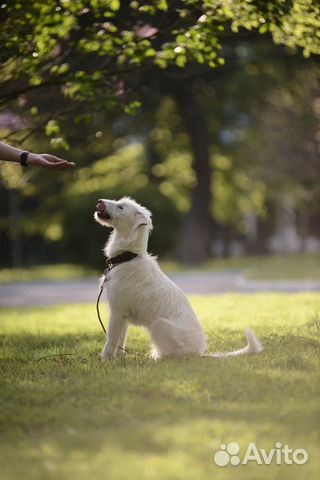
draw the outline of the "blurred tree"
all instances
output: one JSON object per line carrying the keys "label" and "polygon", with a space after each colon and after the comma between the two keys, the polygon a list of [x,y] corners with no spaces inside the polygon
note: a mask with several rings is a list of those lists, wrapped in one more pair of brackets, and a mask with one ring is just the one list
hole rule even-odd
{"label": "blurred tree", "polygon": [[181,86],[175,93],[175,98],[178,104],[185,127],[190,139],[193,155],[196,184],[192,191],[191,209],[185,223],[181,255],[182,260],[186,263],[197,263],[202,261],[209,255],[210,235],[210,224],[211,214],[210,210],[211,196],[211,183],[210,150],[210,139],[206,119],[197,99],[195,89],[191,87]]}
{"label": "blurred tree", "polygon": [[[51,140],[52,146],[68,148],[68,143],[79,143],[79,156],[88,155],[83,161],[87,163],[95,159],[95,152],[80,152],[81,144],[89,142],[85,134],[92,135],[92,124],[105,117],[104,113],[135,113],[149,92],[174,93],[192,148],[196,175],[192,195],[190,215],[186,223],[184,257],[190,261],[201,261],[208,253],[208,224],[210,203],[211,171],[209,167],[210,147],[208,128],[204,123],[205,113],[199,102],[194,80],[201,74],[206,74],[208,67],[213,68],[224,65],[224,55],[232,42],[246,38],[252,43],[265,33],[276,42],[301,49],[306,57],[320,52],[320,40],[319,35],[320,15],[318,2],[309,0],[242,1],[224,2],[220,0],[202,1],[191,0],[168,2],[164,0],[122,2],[115,0],[108,2],[100,0],[51,0],[43,1],[13,0],[9,2],[0,2],[0,41],[2,46],[0,54],[0,106],[6,114],[14,112],[16,120],[5,133],[8,140],[22,143],[35,133],[44,132]],[[159,163],[150,142],[151,161],[149,175]],[[112,148],[113,140],[104,136],[104,147]],[[197,238],[189,233],[196,228],[200,232]],[[118,123],[121,130],[128,120]],[[188,108],[187,102],[192,103],[193,109]],[[154,91],[149,85],[154,81]],[[78,133],[81,124],[81,139]],[[70,117],[73,125],[70,129]]]}
{"label": "blurred tree", "polygon": [[[218,0],[189,0],[169,2],[162,0],[143,2],[136,0],[129,2],[94,0],[48,0],[44,3],[39,0],[14,0],[0,3],[0,43],[2,47],[0,54],[0,107],[20,106],[25,113],[27,99],[35,92],[48,92],[60,99],[44,115],[29,103],[30,113],[36,117],[32,128],[43,128],[56,146],[67,146],[58,119],[65,116],[66,104],[61,100],[60,96],[67,98],[69,115],[74,111],[76,105],[95,111],[111,110],[118,107],[131,114],[140,106],[138,91],[129,89],[136,72],[165,69],[191,67],[196,64],[214,68],[224,63],[222,48],[232,39],[247,36],[254,39],[260,34],[270,34],[275,42],[302,48],[306,56],[320,53],[320,21],[319,2],[310,0],[274,1],[268,2],[235,0],[229,3]],[[81,122],[83,114],[76,117]]]}
{"label": "blurred tree", "polygon": [[[319,235],[319,203],[316,193],[319,187],[320,169],[320,137],[319,133],[320,123],[320,74],[318,66],[315,62],[310,62],[307,69],[300,65],[293,69],[286,69],[279,78],[279,82],[265,99],[263,111],[259,113],[255,129],[247,132],[246,140],[242,148],[250,164],[250,169],[255,178],[262,179],[268,190],[269,199],[276,207],[289,201],[298,215],[298,225],[302,237],[309,235]],[[318,219],[313,225],[311,219]]]}

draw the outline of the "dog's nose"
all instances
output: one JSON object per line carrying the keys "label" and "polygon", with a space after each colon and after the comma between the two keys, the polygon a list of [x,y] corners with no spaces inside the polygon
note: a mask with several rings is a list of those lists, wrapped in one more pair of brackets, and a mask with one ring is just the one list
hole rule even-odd
{"label": "dog's nose", "polygon": [[96,206],[96,210],[100,213],[103,213],[106,209],[104,202],[102,200],[98,200],[98,202]]}

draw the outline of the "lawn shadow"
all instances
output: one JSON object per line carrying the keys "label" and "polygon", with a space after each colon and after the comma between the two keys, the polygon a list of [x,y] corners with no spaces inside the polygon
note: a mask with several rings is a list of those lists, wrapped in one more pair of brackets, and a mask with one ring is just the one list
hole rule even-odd
{"label": "lawn shadow", "polygon": [[[145,339],[139,356],[127,355],[104,363],[97,357],[103,343],[102,334],[92,334],[34,335],[0,335],[0,349],[5,352],[0,363],[4,383],[2,389],[2,406],[6,419],[2,432],[10,437],[14,431],[21,440],[26,437],[40,443],[44,437],[60,453],[77,448],[88,454],[99,451],[108,441],[119,449],[141,452],[169,452],[176,444],[171,434],[175,431],[192,436],[192,432],[206,428],[213,438],[220,434],[221,424],[227,424],[236,430],[260,426],[275,431],[283,429],[290,438],[315,431],[315,420],[316,402],[308,402],[313,395],[312,362],[319,343],[303,337],[270,335],[264,339],[266,350],[262,355],[219,360],[208,358],[171,359],[154,362],[148,355],[149,346]],[[60,440],[69,431],[75,431],[79,434],[66,444]],[[233,341],[225,349],[235,347]],[[73,353],[63,357],[62,353]]]}

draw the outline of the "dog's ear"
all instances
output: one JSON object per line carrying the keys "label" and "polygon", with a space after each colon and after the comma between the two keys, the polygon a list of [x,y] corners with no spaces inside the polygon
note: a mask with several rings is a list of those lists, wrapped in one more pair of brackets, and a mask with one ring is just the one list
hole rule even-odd
{"label": "dog's ear", "polygon": [[151,216],[152,215],[150,211],[146,209],[141,210],[143,211],[136,211],[135,214],[135,226],[138,227],[143,226],[147,226],[149,231],[153,228]]}

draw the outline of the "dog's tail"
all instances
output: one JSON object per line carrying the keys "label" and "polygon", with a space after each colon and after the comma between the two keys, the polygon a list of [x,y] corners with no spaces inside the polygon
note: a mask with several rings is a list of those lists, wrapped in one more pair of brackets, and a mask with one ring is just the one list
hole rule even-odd
{"label": "dog's tail", "polygon": [[220,352],[209,354],[205,355],[210,357],[219,358],[230,357],[242,355],[258,354],[263,351],[263,346],[260,341],[256,336],[251,330],[247,329],[245,333],[247,340],[247,345],[243,348],[238,350],[227,352]]}

